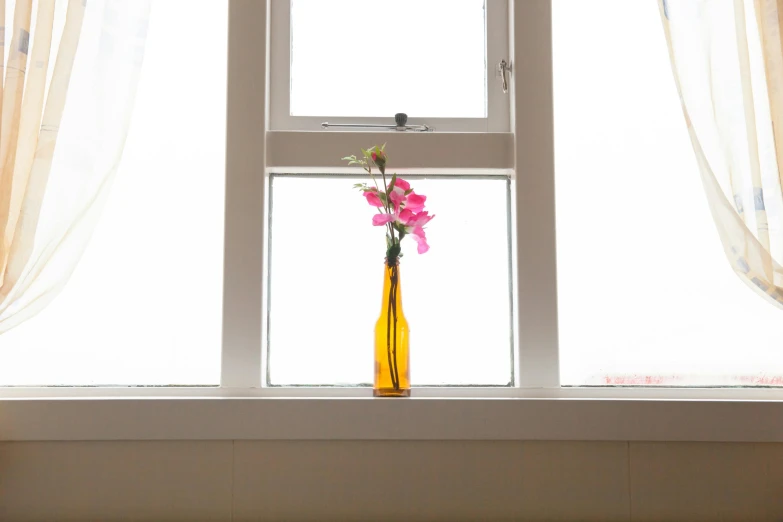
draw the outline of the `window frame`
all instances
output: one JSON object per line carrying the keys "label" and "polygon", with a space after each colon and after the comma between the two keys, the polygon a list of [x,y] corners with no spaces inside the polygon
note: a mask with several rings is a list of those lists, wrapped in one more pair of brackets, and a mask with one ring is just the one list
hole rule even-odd
{"label": "window frame", "polygon": [[[513,180],[514,138],[511,132],[443,132],[419,133],[386,131],[382,132],[337,132],[318,130],[301,131],[277,130],[273,127],[273,109],[288,104],[288,68],[283,75],[275,69],[275,62],[288,63],[288,17],[275,18],[275,11],[286,11],[291,0],[270,0],[266,3],[267,35],[257,31],[236,45],[238,50],[265,48],[263,63],[256,55],[234,67],[231,57],[233,35],[229,35],[229,100],[228,129],[223,344],[222,353],[221,386],[236,388],[266,388],[268,374],[266,350],[267,317],[265,287],[268,277],[266,262],[269,176],[276,172],[316,173],[342,171],[360,173],[360,169],[348,169],[335,150],[356,150],[370,142],[384,143],[395,152],[395,170],[402,175],[412,169],[421,174],[505,174]],[[505,27],[494,40],[507,40],[508,19],[499,8],[508,9],[507,0],[490,0],[486,17]],[[237,78],[248,83],[247,90],[232,91],[232,71],[236,72]],[[265,165],[263,176],[251,171],[254,165]],[[503,102],[508,106],[512,105],[513,87]],[[234,173],[234,161],[243,165]],[[514,374],[518,375],[519,364],[515,363]],[[265,122],[264,129],[257,128],[260,121]],[[265,143],[264,149],[256,145],[259,141]],[[256,6],[256,18],[260,12],[260,6]],[[248,141],[237,145],[234,140]],[[248,10],[247,18],[254,18]],[[277,40],[284,42],[275,46]]]}
{"label": "window frame", "polygon": [[[783,442],[783,389],[681,389],[560,387],[558,366],[552,87],[551,0],[512,1],[509,6],[512,73],[510,102],[515,124],[512,133],[355,133],[265,131],[269,128],[268,13],[270,0],[229,0],[229,31],[223,339],[220,387],[68,388],[0,388],[0,440],[320,439],[541,440],[653,440]],[[368,388],[262,388],[263,294],[265,275],[257,268],[264,265],[266,173],[293,167],[338,167],[333,151],[360,146],[385,137],[405,168],[494,170],[512,173],[516,230],[514,254],[518,346],[517,373],[521,380],[514,388],[416,388],[412,400],[372,399]],[[441,165],[433,163],[432,146],[453,152]]]}
{"label": "window frame", "polygon": [[[332,124],[349,123],[376,124],[393,124],[391,113],[387,118],[323,116],[291,116],[289,109],[290,105],[291,25],[290,8],[291,0],[270,0],[270,12],[271,28],[269,41],[270,81],[269,87],[272,103],[270,107],[270,129],[281,131],[321,131],[321,123],[327,121]],[[507,22],[508,0],[486,0],[486,28],[485,37],[487,73],[487,118],[409,118],[408,125],[427,125],[439,132],[510,132],[509,97],[502,93],[500,78],[497,66],[502,59],[509,60],[509,27]],[[337,128],[329,132],[340,132]],[[432,74],[438,74],[435,67]]]}

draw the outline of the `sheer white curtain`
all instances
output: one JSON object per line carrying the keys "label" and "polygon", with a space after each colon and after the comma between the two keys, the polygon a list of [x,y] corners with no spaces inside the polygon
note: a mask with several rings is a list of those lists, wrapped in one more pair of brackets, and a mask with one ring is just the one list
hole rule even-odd
{"label": "sheer white curtain", "polygon": [[783,156],[783,47],[780,42],[783,23],[783,0],[659,0],[660,11],[669,47],[671,61],[685,116],[710,208],[729,262],[738,276],[760,295],[777,306],[783,308],[783,194],[781,187]]}
{"label": "sheer white curtain", "polygon": [[114,177],[126,137],[141,66],[150,6],[147,0],[0,0],[0,25],[4,26],[3,73],[0,108],[0,319],[0,334],[28,319],[47,305],[67,282],[89,240]]}

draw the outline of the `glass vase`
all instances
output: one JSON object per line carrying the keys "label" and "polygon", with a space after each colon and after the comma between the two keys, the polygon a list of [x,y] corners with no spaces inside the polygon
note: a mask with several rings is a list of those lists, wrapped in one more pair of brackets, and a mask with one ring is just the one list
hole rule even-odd
{"label": "glass vase", "polygon": [[383,295],[381,313],[375,328],[375,363],[373,396],[378,397],[410,397],[409,334],[409,328],[402,309],[399,263],[399,258],[385,259],[384,264]]}

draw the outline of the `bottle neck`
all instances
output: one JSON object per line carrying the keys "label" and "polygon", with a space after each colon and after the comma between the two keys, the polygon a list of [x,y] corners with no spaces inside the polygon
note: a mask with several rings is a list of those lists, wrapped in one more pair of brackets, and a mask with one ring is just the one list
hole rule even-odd
{"label": "bottle neck", "polygon": [[396,259],[390,267],[388,260],[384,260],[384,275],[382,299],[382,313],[386,313],[391,299],[398,314],[402,313],[401,287],[400,280],[400,274],[399,259]]}

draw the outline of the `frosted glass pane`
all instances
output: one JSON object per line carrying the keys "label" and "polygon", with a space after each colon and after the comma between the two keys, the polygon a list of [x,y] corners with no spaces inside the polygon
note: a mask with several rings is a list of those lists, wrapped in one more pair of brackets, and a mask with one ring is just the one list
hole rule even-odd
{"label": "frosted glass pane", "polygon": [[675,385],[679,386],[780,385],[783,381],[783,355],[780,338],[783,313],[759,297],[735,276],[727,261],[709,211],[675,86],[656,2],[554,0],[553,5],[554,80],[556,160],[558,278],[561,379],[564,384]]}
{"label": "frosted glass pane", "polygon": [[[88,248],[65,290],[36,317],[0,336],[0,385],[151,385],[219,383],[221,329],[227,39],[227,1],[156,0],[152,8],[146,49],[132,122],[124,152],[110,196]],[[68,93],[78,93],[90,88],[75,72]],[[66,109],[62,129],[72,125],[68,118],[81,113]],[[80,47],[74,71],[80,70],[79,57],[96,51]],[[58,176],[56,158],[51,176]],[[210,38],[204,38],[204,28],[210,28]]]}
{"label": "frosted glass pane", "polygon": [[291,87],[290,110],[293,116],[378,116],[391,118],[398,111],[413,117],[486,118],[486,65],[484,0],[293,0],[291,10]]}
{"label": "frosted glass pane", "polygon": [[[373,332],[382,304],[383,259],[385,254],[384,228],[371,226],[374,210],[351,185],[362,180],[344,177],[319,178],[275,176],[272,181],[269,350],[271,384],[370,384],[373,377]],[[404,239],[400,272],[404,313],[410,325],[411,375],[413,385],[440,384],[468,384],[507,385],[511,380],[511,342],[509,294],[508,181],[503,179],[409,179],[415,190],[428,196],[427,207],[437,217],[428,225],[427,234],[432,250],[420,256],[410,238]]]}

